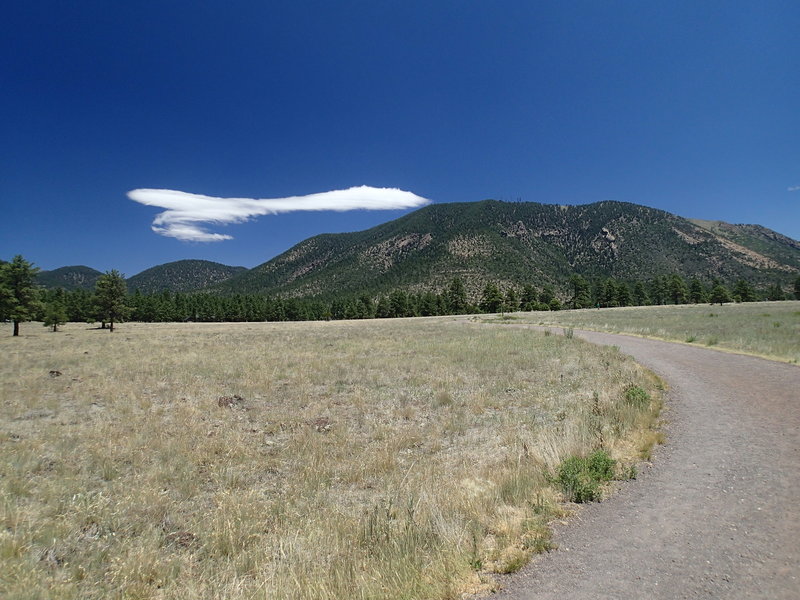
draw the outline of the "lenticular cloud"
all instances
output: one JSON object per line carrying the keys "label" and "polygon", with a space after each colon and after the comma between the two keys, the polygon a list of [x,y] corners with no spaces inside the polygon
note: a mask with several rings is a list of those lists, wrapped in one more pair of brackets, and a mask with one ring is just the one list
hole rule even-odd
{"label": "lenticular cloud", "polygon": [[202,224],[225,224],[242,223],[257,216],[298,211],[334,211],[402,209],[420,207],[430,201],[409,192],[393,188],[375,188],[367,186],[351,188],[307,195],[273,199],[221,198],[164,189],[138,189],[128,192],[128,197],[132,200],[148,206],[155,206],[166,209],[155,217],[152,226],[153,232],[184,241],[209,242],[233,239],[230,235],[208,232]]}

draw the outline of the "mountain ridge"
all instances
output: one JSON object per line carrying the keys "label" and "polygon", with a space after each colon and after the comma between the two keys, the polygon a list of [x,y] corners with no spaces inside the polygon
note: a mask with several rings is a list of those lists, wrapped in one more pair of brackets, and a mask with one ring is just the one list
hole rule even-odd
{"label": "mountain ridge", "polygon": [[127,279],[127,286],[130,291],[138,290],[142,293],[155,293],[163,291],[178,292],[188,292],[206,288],[227,280],[242,272],[248,270],[244,267],[225,265],[217,262],[195,259],[184,259],[155,266],[145,270]]}
{"label": "mountain ridge", "polygon": [[584,205],[564,205],[486,200],[478,202],[431,204],[399,218],[362,231],[313,235],[253,269],[191,259],[157,265],[127,279],[129,289],[144,293],[208,291],[217,294],[253,293],[299,297],[352,295],[364,293],[375,296],[400,288],[415,292],[440,291],[455,277],[461,278],[474,299],[489,281],[501,286],[548,285],[564,290],[571,275],[579,274],[591,279],[614,278],[635,281],[673,273],[707,281],[717,278],[730,283],[740,278],[765,287],[778,281],[787,286],[800,271],[800,242],[760,225],[689,219],[658,209],[632,203],[609,200]]}
{"label": "mountain ridge", "polygon": [[788,282],[790,276],[800,271],[800,243],[759,225],[704,226],[665,211],[627,202],[607,201],[583,205],[554,205],[487,200],[479,202],[429,205],[403,217],[360,232],[314,235],[274,258],[211,289],[221,292],[272,293],[298,297],[361,292],[377,294],[401,287],[414,291],[440,291],[454,276],[463,278],[473,298],[488,281],[510,286],[550,284],[562,289],[571,275],[578,274],[591,278],[643,279],[675,272],[687,278],[734,280],[743,278],[765,286],[777,279]]}

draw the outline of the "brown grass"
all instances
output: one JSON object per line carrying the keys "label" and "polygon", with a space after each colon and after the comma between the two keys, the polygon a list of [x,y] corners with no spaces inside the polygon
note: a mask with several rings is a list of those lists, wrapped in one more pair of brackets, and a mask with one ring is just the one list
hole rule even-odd
{"label": "brown grass", "polygon": [[113,334],[72,324],[55,334],[29,323],[17,339],[2,329],[0,377],[3,411],[0,417],[0,597],[15,598],[454,598],[464,591],[492,588],[491,573],[515,570],[534,552],[548,548],[548,521],[563,511],[551,478],[562,458],[604,445],[626,468],[643,448],[657,403],[639,411],[624,402],[624,389],[635,384],[653,392],[655,380],[615,349],[594,347],[575,339],[496,327],[469,327],[443,318],[394,321],[263,324],[123,325]]}

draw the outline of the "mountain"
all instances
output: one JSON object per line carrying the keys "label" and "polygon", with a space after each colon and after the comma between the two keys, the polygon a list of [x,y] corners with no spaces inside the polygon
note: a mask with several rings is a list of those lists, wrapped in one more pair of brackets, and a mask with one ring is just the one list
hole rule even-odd
{"label": "mountain", "polygon": [[550,284],[563,290],[571,274],[633,281],[674,273],[707,281],[717,277],[728,283],[741,278],[759,286],[792,281],[800,271],[800,242],[760,226],[691,220],[662,211],[630,203],[610,201],[574,206],[489,201],[430,205],[398,219],[361,232],[319,235],[306,240],[273,259],[212,287],[219,293],[276,293],[289,296],[327,296],[365,292],[375,294],[402,288],[412,291],[442,290],[453,277],[460,276],[474,299],[488,281],[501,285]]}
{"label": "mountain", "polygon": [[78,265],[80,266],[67,266],[48,271],[41,271],[37,274],[36,281],[41,286],[49,289],[62,288],[66,290],[85,289],[94,289],[97,280],[103,273],[87,266]]}
{"label": "mountain", "polygon": [[172,292],[182,292],[198,290],[228,280],[234,276],[248,270],[243,267],[236,267],[203,260],[179,260],[150,268],[127,279],[127,286],[130,291],[138,290],[143,293],[153,293],[168,290]]}

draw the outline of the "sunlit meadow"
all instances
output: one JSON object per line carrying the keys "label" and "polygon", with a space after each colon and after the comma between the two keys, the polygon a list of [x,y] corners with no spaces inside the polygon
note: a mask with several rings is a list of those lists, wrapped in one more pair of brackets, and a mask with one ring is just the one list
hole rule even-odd
{"label": "sunlit meadow", "polygon": [[[616,459],[621,474],[647,451],[658,435],[651,430],[658,407],[657,380],[616,350],[539,332],[456,322],[443,318],[351,322],[122,325],[113,333],[74,323],[55,334],[36,324],[25,324],[19,339],[0,329],[2,414],[0,418],[0,596],[7,598],[452,598],[493,587],[492,573],[516,571],[532,553],[549,548],[548,522],[564,513],[563,494],[553,480],[559,464],[570,455],[583,455],[602,446]],[[633,385],[654,394],[647,406],[634,406],[624,398]]]}

